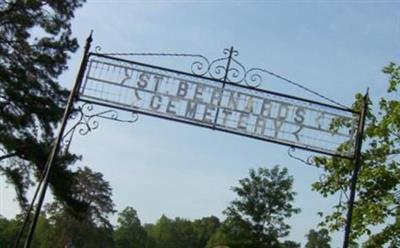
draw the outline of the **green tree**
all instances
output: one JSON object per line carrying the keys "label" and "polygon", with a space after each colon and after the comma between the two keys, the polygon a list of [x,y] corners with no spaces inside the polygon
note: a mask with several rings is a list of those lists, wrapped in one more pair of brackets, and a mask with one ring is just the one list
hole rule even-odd
{"label": "green tree", "polygon": [[84,248],[99,247],[113,247],[112,232],[112,226],[108,220],[109,216],[115,212],[113,203],[111,198],[112,192],[108,182],[104,180],[102,174],[91,170],[86,167],[73,173],[75,182],[73,186],[74,198],[81,202],[84,202],[88,207],[86,212],[79,212],[79,214],[70,210],[69,206],[56,201],[51,204],[46,206],[50,221],[54,226],[54,237],[56,238],[53,242],[52,247],[80,247]]}
{"label": "green tree", "polygon": [[50,247],[53,245],[54,239],[54,231],[53,227],[50,222],[45,213],[41,213],[41,215],[39,216],[37,225],[32,244],[32,248],[45,248]]}
{"label": "green tree", "polygon": [[230,247],[265,247],[272,248],[281,246],[279,239],[286,237],[289,233],[290,226],[284,220],[301,211],[292,205],[296,193],[292,191],[293,179],[289,174],[286,168],[281,169],[279,166],[274,166],[271,170],[264,168],[260,168],[256,170],[251,169],[248,178],[241,179],[239,182],[240,186],[232,188],[238,197],[236,200],[232,201],[224,213],[227,217],[219,232],[216,233],[220,240],[214,237],[208,245],[210,247],[218,245],[226,245]]}
{"label": "green tree", "polygon": [[[23,222],[23,215],[18,215],[13,219],[8,220],[0,215],[0,247],[8,248],[14,247],[15,243],[17,237]],[[42,248],[51,247],[52,241],[52,227],[44,213],[40,213],[42,214],[38,217],[37,231],[34,236],[32,244],[32,248]]]}
{"label": "green tree", "polygon": [[160,219],[153,225],[152,226],[148,226],[149,235],[154,239],[156,244],[155,248],[175,248],[178,237],[177,234],[174,229],[173,222],[174,221],[170,219],[164,215],[162,215]]}
{"label": "green tree", "polygon": [[142,227],[136,211],[131,207],[127,207],[119,214],[118,221],[118,225],[113,235],[116,248],[142,248],[146,247],[147,241],[147,234],[144,228]]}
{"label": "green tree", "polygon": [[155,238],[151,235],[153,231],[155,225],[154,224],[146,223],[148,224],[144,224],[143,226],[145,230],[147,235],[146,244],[146,248],[155,248],[156,246],[156,242]]}
{"label": "green tree", "polygon": [[[365,234],[371,237],[370,247],[383,247],[384,244],[397,246],[400,233],[399,223],[400,209],[400,200],[396,195],[399,189],[400,181],[400,164],[397,156],[400,152],[400,103],[397,92],[400,82],[400,67],[392,63],[382,70],[389,78],[389,83],[386,94],[380,98],[378,104],[370,101],[367,117],[364,140],[364,148],[361,156],[362,162],[362,168],[360,172],[356,191],[357,195],[353,215],[351,240],[356,241],[361,235]],[[352,172],[354,167],[351,161],[337,158],[319,157],[315,161],[319,167],[326,169],[326,177],[321,181],[313,184],[313,188],[324,196],[332,195],[343,190],[348,191]],[[334,207],[334,211],[326,215],[322,224],[333,230],[339,230],[344,226],[347,209],[347,204],[340,203]],[[357,94],[354,109],[360,110],[362,98],[361,94]],[[386,228],[373,234],[371,228],[380,224],[386,224]],[[351,144],[343,144],[339,149],[348,150],[352,149]],[[338,128],[349,123],[334,123],[334,128]]]}
{"label": "green tree", "polygon": [[283,248],[301,248],[301,244],[293,241],[284,241],[281,246]]}
{"label": "green tree", "polygon": [[307,244],[306,242],[305,248],[331,248],[330,244],[331,238],[327,229],[321,229],[317,231],[311,229],[307,235],[306,234],[307,240]]}
{"label": "green tree", "polygon": [[[398,210],[397,215],[392,223],[388,225],[380,232],[370,236],[369,240],[363,245],[363,248],[385,247],[392,248],[396,248],[400,247],[400,215]],[[386,246],[384,245],[389,244]]]}
{"label": "green tree", "polygon": [[155,248],[177,248],[198,247],[200,241],[196,232],[195,228],[192,222],[188,220],[180,218],[170,219],[163,215],[157,222],[155,225],[148,225],[146,229],[148,233],[153,239],[155,243]]}
{"label": "green tree", "polygon": [[196,235],[196,242],[195,246],[192,247],[194,248],[205,248],[209,240],[214,233],[216,233],[219,228],[221,224],[218,218],[214,216],[209,216],[211,217],[204,217],[204,218],[193,221],[192,225],[195,233]]}
{"label": "green tree", "polygon": [[246,248],[254,247],[254,244],[259,244],[255,242],[256,238],[251,231],[252,227],[250,223],[246,222],[241,219],[237,218],[227,218],[216,232],[214,235],[212,235],[207,244],[207,248],[221,247],[228,246],[231,248],[237,248],[241,247]]}
{"label": "green tree", "polygon": [[349,242],[349,248],[359,248],[360,247],[358,243],[354,241],[350,241],[352,242]]}
{"label": "green tree", "polygon": [[[60,1],[40,0],[16,1],[0,1],[0,144],[0,148],[3,154],[0,158],[0,171],[15,188],[17,193],[17,198],[22,208],[26,208],[27,202],[25,194],[31,183],[31,174],[37,178],[41,176],[52,143],[54,139],[54,129],[61,119],[68,92],[59,85],[57,79],[67,68],[67,61],[71,53],[75,52],[78,47],[77,40],[71,37],[71,20],[74,16],[74,12],[85,0],[68,0]],[[50,184],[57,199],[69,202],[71,206],[82,207],[71,198],[72,193],[71,188],[73,174],[67,166],[78,158],[70,153],[58,158]]]}
{"label": "green tree", "polygon": [[12,247],[14,241],[18,234],[18,231],[21,225],[21,222],[17,221],[16,219],[13,220],[9,220],[0,215],[0,247]]}

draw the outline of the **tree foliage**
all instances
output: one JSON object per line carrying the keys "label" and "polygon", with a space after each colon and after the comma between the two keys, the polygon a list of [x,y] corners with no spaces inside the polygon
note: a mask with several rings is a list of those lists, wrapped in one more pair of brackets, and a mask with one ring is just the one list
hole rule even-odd
{"label": "tree foliage", "polygon": [[301,244],[293,241],[284,241],[281,245],[282,248],[301,248]]}
{"label": "tree foliage", "polygon": [[10,247],[13,245],[13,241],[16,237],[20,226],[20,222],[16,218],[12,220],[9,220],[0,215],[0,247]]}
{"label": "tree foliage", "polygon": [[[233,248],[238,247],[255,247],[253,237],[249,231],[249,228],[241,230],[242,226],[237,223],[231,223],[231,225],[227,225],[226,220],[222,226],[220,220],[216,217],[212,216],[194,220],[179,218],[171,219],[164,215],[154,224],[146,224],[142,225],[136,211],[131,207],[127,207],[118,214],[118,224],[113,228],[108,228],[104,225],[100,225],[93,222],[93,218],[79,219],[69,213],[64,207],[54,203],[46,206],[46,212],[41,214],[32,244],[32,248],[45,248],[49,247],[60,248],[70,247],[91,248],[100,247],[117,248],[122,247],[127,248],[131,247],[150,248],[167,248],[171,247],[176,248],[204,248],[227,247],[223,245],[219,245],[221,240],[229,241],[229,247]],[[22,222],[20,217],[10,220],[0,217],[0,243],[1,247],[12,247],[20,226]],[[299,248],[301,244],[291,241],[279,242],[279,248]],[[256,246],[261,248],[267,246]],[[224,228],[229,226],[229,230]],[[237,232],[231,230],[233,230],[240,230]]]}
{"label": "tree foliage", "polygon": [[233,187],[233,191],[237,194],[237,199],[231,202],[227,209],[224,212],[227,218],[220,230],[209,245],[227,245],[231,247],[282,247],[280,239],[286,237],[289,233],[290,226],[285,221],[293,215],[301,211],[292,205],[296,193],[292,190],[293,178],[289,176],[286,168],[281,169],[279,166],[274,166],[271,170],[264,168],[260,168],[256,170],[251,169],[248,178],[240,179],[238,187]]}
{"label": "tree foliage", "polygon": [[[6,176],[8,182],[15,186],[19,203],[24,208],[27,203],[25,194],[31,182],[31,176],[40,177],[43,171],[54,137],[54,130],[61,118],[68,92],[60,86],[56,79],[67,69],[67,61],[71,53],[75,52],[78,47],[77,40],[71,37],[71,20],[74,16],[74,12],[85,0],[50,1],[52,0],[30,1],[0,1],[0,148],[3,153],[0,159],[0,172]],[[72,193],[70,188],[73,174],[68,168],[69,164],[75,161],[77,157],[71,154],[65,154],[57,159],[53,177],[51,179],[50,184],[57,199],[78,206],[70,197]]]}
{"label": "tree foliage", "polygon": [[217,217],[213,216],[209,216],[211,217],[204,217],[200,219],[193,221],[192,225],[195,233],[196,235],[196,243],[195,247],[198,248],[205,248],[209,240],[212,236],[219,228],[221,225],[220,221]]}
{"label": "tree foliage", "polygon": [[119,214],[118,221],[118,225],[113,235],[116,248],[145,248],[148,241],[146,240],[148,239],[146,231],[142,225],[137,215],[137,212],[131,207],[127,207]]}
{"label": "tree foliage", "polygon": [[[400,104],[398,92],[400,81],[400,67],[392,62],[382,70],[389,78],[389,82],[386,95],[381,97],[378,103],[369,102],[364,140],[364,148],[362,154],[362,168],[360,172],[356,191],[357,195],[353,216],[351,240],[357,240],[363,233],[371,237],[371,247],[381,247],[385,244],[397,246],[400,233],[399,224],[400,200],[396,193],[399,189],[400,181],[400,165],[397,157],[400,153]],[[326,170],[327,176],[320,182],[314,183],[313,188],[325,196],[334,194],[342,190],[348,192],[353,165],[351,161],[335,158],[322,157],[315,159],[318,165]],[[344,227],[347,204],[339,204],[334,207],[334,211],[326,216],[322,225],[326,226],[332,230],[339,230]],[[360,110],[362,98],[361,94],[357,94],[353,109]],[[384,223],[387,227],[373,235],[371,227]],[[348,144],[344,144],[340,149],[352,149]]]}
{"label": "tree foliage", "polygon": [[170,219],[164,215],[156,222],[156,224],[148,229],[150,235],[155,241],[155,248],[174,248],[195,247],[196,241],[197,236],[192,225],[191,221],[184,219],[180,218],[176,218],[175,220]]}
{"label": "tree foliage", "polygon": [[307,244],[306,242],[305,248],[331,248],[330,244],[331,238],[329,235],[329,231],[326,229],[321,229],[317,231],[312,229],[311,229],[307,235],[306,234],[307,240]]}
{"label": "tree foliage", "polygon": [[112,235],[112,226],[109,220],[109,216],[115,212],[111,196],[112,192],[108,182],[104,180],[102,174],[93,171],[86,167],[85,168],[76,170],[74,178],[75,182],[73,185],[74,198],[88,205],[86,212],[80,212],[78,216],[75,211],[71,211],[68,206],[55,202],[47,206],[50,221],[53,225],[53,233],[55,238],[53,241],[53,247],[63,247],[67,246],[78,247],[94,247],[109,246],[113,244]]}

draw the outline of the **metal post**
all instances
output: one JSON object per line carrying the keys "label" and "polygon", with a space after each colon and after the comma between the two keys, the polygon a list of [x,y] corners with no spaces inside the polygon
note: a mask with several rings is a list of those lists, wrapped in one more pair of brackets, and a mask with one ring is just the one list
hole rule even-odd
{"label": "metal post", "polygon": [[232,61],[232,56],[234,51],[234,47],[232,45],[229,52],[229,55],[226,68],[224,77],[223,81],[224,83],[223,87],[224,86],[227,79],[230,67],[231,59]]}
{"label": "metal post", "polygon": [[46,164],[44,168],[44,171],[41,176],[38,184],[33,197],[29,206],[26,212],[22,226],[19,231],[13,247],[16,248],[18,248],[26,227],[28,225],[32,210],[34,207],[35,202],[38,194],[41,188],[42,182],[43,184],[44,174],[45,176],[44,172],[47,171],[48,166],[48,162],[46,162]]}
{"label": "metal post", "polygon": [[50,153],[48,163],[47,169],[44,173],[43,185],[35,212],[29,231],[24,247],[29,248],[31,244],[38,219],[45,197],[54,161],[59,151],[61,142],[63,135],[70,113],[72,109],[75,97],[79,90],[85,71],[89,55],[89,52],[92,40],[92,31],[87,39],[83,57],[77,77],[74,85],[72,90],[71,90],[61,123],[60,129],[55,142]]}
{"label": "metal post", "polygon": [[[224,75],[222,88],[221,93],[221,95],[218,102],[218,107],[221,103],[223,95],[223,91],[225,87],[225,86],[228,76],[229,71],[232,58],[233,52],[234,52],[234,48],[232,45],[229,51],[229,54],[225,71],[225,75]],[[219,114],[219,106],[216,111],[216,114],[214,119],[213,128],[214,129],[217,123],[217,121]]]}
{"label": "metal post", "polygon": [[346,220],[345,233],[343,245],[343,248],[348,248],[349,246],[352,219],[354,204],[356,192],[356,186],[359,172],[361,168],[361,153],[362,145],[364,130],[366,115],[368,108],[368,90],[363,98],[362,107],[361,111],[359,124],[357,132],[356,143],[355,147],[354,168],[353,174],[351,180],[350,190],[350,194],[348,204],[347,218]]}

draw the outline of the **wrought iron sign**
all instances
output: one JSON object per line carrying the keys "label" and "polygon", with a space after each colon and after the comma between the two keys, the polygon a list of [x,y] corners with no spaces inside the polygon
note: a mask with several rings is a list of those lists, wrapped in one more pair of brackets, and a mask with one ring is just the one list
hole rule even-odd
{"label": "wrought iron sign", "polygon": [[[224,80],[224,67],[216,68],[216,72],[209,77],[192,73],[188,73],[98,54],[91,54],[87,66],[87,72],[79,92],[80,100],[163,118],[187,123],[268,141],[328,154],[352,158],[354,152],[350,150],[343,152],[337,149],[343,143],[354,143],[358,119],[358,115],[353,111],[339,107],[296,97],[255,88],[247,85],[239,84],[245,77],[236,81]],[[334,131],[331,126],[335,120],[351,124]],[[239,74],[237,70],[230,71],[236,80]],[[253,83],[255,78],[262,79],[253,75]],[[198,66],[201,64],[192,64]]]}
{"label": "wrought iron sign", "polygon": [[[30,214],[40,190],[38,201],[24,247],[30,248],[36,226],[45,197],[55,158],[63,149],[67,150],[73,135],[77,129],[83,135],[98,127],[97,117],[123,122],[136,122],[138,113],[176,121],[290,146],[289,155],[293,157],[292,152],[296,148],[308,150],[330,155],[352,159],[355,166],[351,180],[350,191],[343,248],[348,248],[357,179],[361,166],[361,151],[364,126],[368,103],[368,94],[364,95],[362,110],[358,113],[308,88],[266,70],[258,68],[247,69],[234,58],[239,54],[233,47],[224,50],[224,57],[210,61],[205,56],[194,54],[158,54],[154,53],[112,54],[90,53],[92,34],[87,39],[81,66],[66,106],[58,134],[44,169],[44,173],[38,185],[17,240],[17,245],[30,218]],[[191,72],[184,72],[118,58],[117,55],[125,55],[177,57],[189,57],[197,59],[191,65]],[[333,103],[332,105],[257,88],[266,81],[262,75],[269,75],[287,82]],[[125,110],[133,113],[133,119],[120,119],[115,109]],[[111,108],[94,113],[90,113],[93,109],[93,104]],[[68,118],[78,121],[66,132]],[[86,103],[74,109],[75,100]],[[311,165],[312,160],[300,160]],[[342,125],[331,125],[338,122]]]}

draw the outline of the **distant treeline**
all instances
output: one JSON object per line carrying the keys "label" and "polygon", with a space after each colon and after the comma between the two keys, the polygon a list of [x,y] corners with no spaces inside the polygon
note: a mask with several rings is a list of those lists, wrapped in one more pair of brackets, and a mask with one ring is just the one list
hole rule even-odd
{"label": "distant treeline", "polygon": [[[111,199],[111,187],[103,178],[101,173],[92,172],[89,168],[78,169],[76,176],[79,182],[74,189],[75,197],[86,204],[79,212],[58,201],[46,205],[38,221],[32,248],[97,248],[101,247],[120,248],[211,248],[220,247],[243,248],[301,248],[300,244],[296,242],[285,240],[289,234],[290,227],[286,222],[292,215],[301,212],[293,204],[295,193],[292,189],[293,181],[286,168],[275,166],[270,169],[265,168],[251,169],[248,177],[241,179],[238,186],[231,189],[238,195],[235,200],[231,201],[223,213],[227,217],[222,221],[214,216],[193,220],[181,218],[170,219],[164,215],[154,224],[142,224],[135,209],[131,207],[127,207],[118,214],[117,224],[113,226],[109,220],[110,215],[115,213],[114,206]],[[15,247],[19,232],[23,223],[24,215],[20,214],[13,219],[0,218],[0,247]],[[330,248],[330,238],[327,230],[323,229],[319,231],[311,230],[307,236],[309,240],[305,248]],[[26,228],[17,247],[22,247],[27,232]]]}

